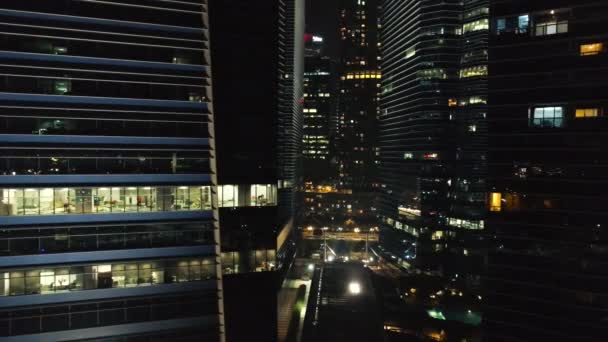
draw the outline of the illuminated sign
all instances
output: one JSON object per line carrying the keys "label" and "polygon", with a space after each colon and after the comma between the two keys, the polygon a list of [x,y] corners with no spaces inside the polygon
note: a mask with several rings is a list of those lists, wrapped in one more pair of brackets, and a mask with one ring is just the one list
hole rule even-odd
{"label": "illuminated sign", "polygon": [[312,39],[313,42],[323,42],[323,38],[318,36],[313,36]]}

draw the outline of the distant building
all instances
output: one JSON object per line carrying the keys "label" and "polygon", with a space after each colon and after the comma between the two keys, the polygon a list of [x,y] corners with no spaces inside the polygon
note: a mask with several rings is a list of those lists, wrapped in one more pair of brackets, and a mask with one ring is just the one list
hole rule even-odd
{"label": "distant building", "polygon": [[296,209],[294,194],[299,175],[302,132],[302,82],[304,61],[303,0],[280,1],[210,0],[210,28],[214,35],[212,41],[212,59],[217,66],[213,71],[214,102],[218,172],[219,219],[225,230],[221,236],[224,299],[226,335],[228,341],[274,341],[277,337],[277,295],[286,270],[290,265],[295,252],[293,237],[293,216]]}
{"label": "distant building", "polygon": [[372,192],[376,167],[376,138],[379,88],[381,76],[379,65],[378,26],[379,5],[377,0],[357,1],[342,0],[339,7],[338,18],[340,43],[338,69],[339,75],[337,96],[338,100],[335,125],[335,160],[337,164],[339,180],[337,186],[341,188],[352,189],[354,197],[359,193]]}
{"label": "distant building", "polygon": [[608,13],[608,3],[604,1],[576,0],[564,1],[490,1],[491,21],[488,128],[489,136],[488,175],[488,202],[489,212],[486,228],[494,243],[488,258],[484,323],[487,339],[493,341],[533,340],[538,341],[604,341],[608,332],[606,291],[608,287],[606,262],[608,253],[605,242],[608,237],[606,182],[608,121],[606,121],[608,80],[605,75],[608,65],[608,31],[605,24]]}
{"label": "distant building", "polygon": [[0,81],[0,340],[35,341],[223,340],[222,293],[216,199],[215,152],[207,2],[166,1],[160,6],[146,6],[114,1],[2,1],[0,7],[4,27],[0,35],[2,73]]}
{"label": "distant building", "polygon": [[379,124],[380,184],[381,199],[379,209],[382,222],[381,241],[382,247],[404,266],[431,271],[444,276],[460,274],[466,287],[479,290],[484,248],[480,234],[485,228],[485,181],[487,89],[487,40],[489,25],[487,1],[446,1],[439,3],[419,0],[415,1],[386,1],[383,7],[382,34],[382,89]]}
{"label": "distant building", "polygon": [[334,64],[330,58],[322,55],[322,37],[307,35],[305,39],[307,45],[305,61],[305,69],[303,81],[304,95],[302,149],[303,177],[305,181],[323,182],[335,177],[335,173],[330,167],[330,122],[335,106],[335,98],[334,83],[335,71]]}

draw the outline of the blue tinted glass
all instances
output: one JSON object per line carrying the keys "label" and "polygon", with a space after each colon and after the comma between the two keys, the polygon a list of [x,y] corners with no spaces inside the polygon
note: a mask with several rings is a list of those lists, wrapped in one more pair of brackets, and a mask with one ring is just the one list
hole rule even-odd
{"label": "blue tinted glass", "polygon": [[528,30],[529,22],[529,15],[522,15],[518,17],[518,27],[520,32],[524,32]]}
{"label": "blue tinted glass", "polygon": [[496,26],[496,27],[498,33],[503,32],[506,30],[506,19],[502,18],[503,19],[497,19]]}

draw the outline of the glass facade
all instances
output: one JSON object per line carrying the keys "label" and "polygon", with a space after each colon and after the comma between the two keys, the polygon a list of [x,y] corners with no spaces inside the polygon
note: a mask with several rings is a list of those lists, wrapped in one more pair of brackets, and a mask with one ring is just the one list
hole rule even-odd
{"label": "glass facade", "polygon": [[210,222],[180,223],[135,224],[121,225],[98,225],[35,227],[29,228],[10,228],[4,227],[0,232],[0,256],[60,253],[84,251],[118,250],[136,248],[150,248],[184,246],[205,245],[212,244],[214,240],[213,226]]}
{"label": "glass facade", "polygon": [[489,131],[488,148],[488,213],[485,224],[488,248],[484,283],[485,287],[484,338],[493,341],[542,341],[605,340],[607,328],[604,312],[608,310],[606,291],[608,287],[606,262],[608,253],[604,242],[608,236],[606,221],[607,204],[605,192],[608,166],[606,136],[608,122],[601,115],[607,107],[605,94],[608,89],[608,79],[604,74],[608,61],[602,54],[602,45],[608,37],[604,18],[608,18],[608,1],[568,0],[557,2],[549,0],[490,1],[492,22],[516,15],[529,16],[530,34],[494,34],[489,41],[490,58],[488,112]]}
{"label": "glass facade", "polygon": [[228,274],[252,272],[274,271],[276,264],[276,250],[252,250],[247,252],[222,252],[222,266],[224,274]]}
{"label": "glass facade", "polygon": [[151,212],[197,210],[211,210],[211,201],[210,186],[158,186],[118,187],[112,186],[108,187],[49,188],[0,189],[0,197],[2,201],[2,210],[0,210],[0,216],[47,215],[139,212]]}
{"label": "glass facade", "polygon": [[0,169],[3,174],[15,175],[93,174],[102,173],[125,174],[156,174],[160,173],[171,174],[196,173],[210,170],[209,159],[200,156],[206,152],[201,150],[185,151],[167,151],[151,149],[147,151],[136,150],[132,151],[127,150],[89,149],[83,147],[70,149],[17,149],[6,151],[0,157]]}
{"label": "glass facade", "polygon": [[[41,305],[30,307],[6,310],[0,308],[0,336],[12,336],[96,327],[152,321],[158,321],[200,316],[213,314],[217,315],[218,311],[216,294],[212,292],[197,292],[194,297],[190,295],[168,295],[130,299],[114,299],[97,301],[75,302],[69,304]],[[161,331],[153,334],[154,338],[162,338],[167,336]],[[110,338],[101,340],[106,342],[127,341],[122,339]],[[216,341],[218,337],[209,332],[209,339]],[[176,334],[181,337],[188,334],[181,331]],[[146,336],[143,340],[148,340],[153,336]]]}
{"label": "glass facade", "polygon": [[261,206],[277,206],[277,186],[273,184],[255,184],[253,185],[224,185],[218,186],[218,197],[219,207],[238,207]]}
{"label": "glass facade", "polygon": [[10,296],[40,294],[49,294],[74,291],[110,288],[119,288],[156,285],[211,279],[215,277],[216,264],[214,258],[207,258],[203,259],[151,260],[146,261],[78,266],[47,267],[38,269],[20,269],[0,270],[0,296]]}
{"label": "glass facade", "polygon": [[[35,340],[66,340],[75,338],[65,330],[85,329],[78,333],[90,340],[144,340],[160,332],[191,333],[195,330],[209,332],[210,341],[221,340],[221,287],[219,283],[219,224],[217,218],[215,142],[213,113],[207,0],[163,1],[28,1],[8,0],[0,2],[0,15],[5,29],[0,31],[0,63],[4,68],[0,78],[0,255],[0,296],[0,313],[0,336],[24,335]],[[202,283],[185,286],[156,286],[183,281]],[[169,319],[192,318],[173,328]],[[121,324],[125,330],[106,327]],[[114,290],[133,287],[130,291]],[[148,321],[154,324],[136,325]]]}

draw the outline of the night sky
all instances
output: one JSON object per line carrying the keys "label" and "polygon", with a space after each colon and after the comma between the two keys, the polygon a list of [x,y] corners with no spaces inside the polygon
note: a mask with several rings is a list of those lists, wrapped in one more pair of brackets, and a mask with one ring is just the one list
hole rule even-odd
{"label": "night sky", "polygon": [[324,54],[333,58],[337,58],[338,44],[338,6],[341,0],[306,0],[306,32],[323,37],[325,42],[324,49],[325,47]]}

